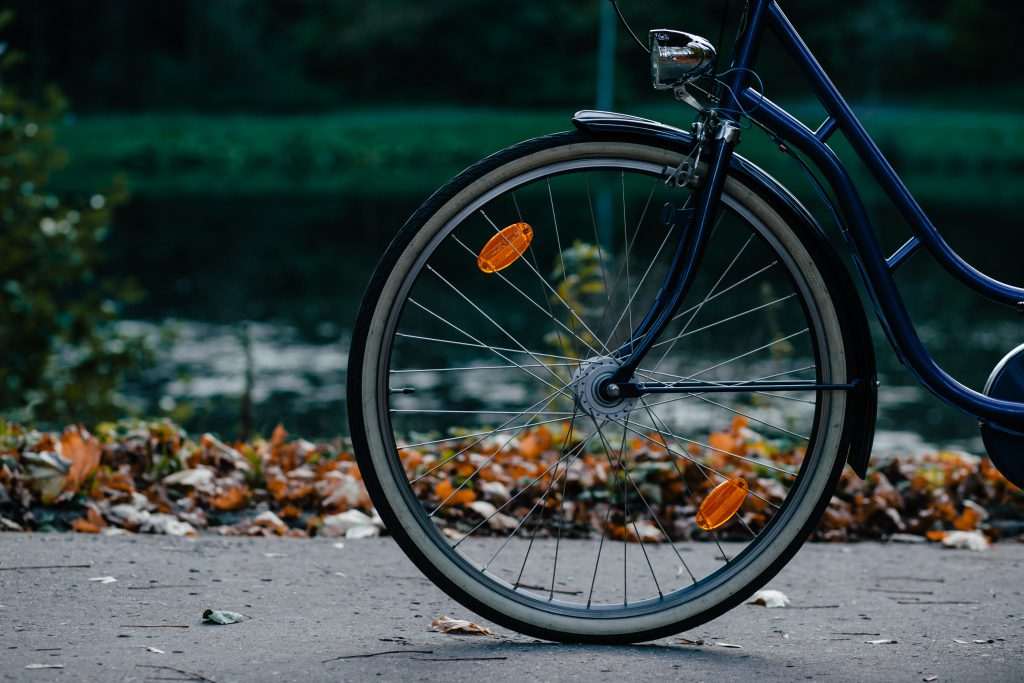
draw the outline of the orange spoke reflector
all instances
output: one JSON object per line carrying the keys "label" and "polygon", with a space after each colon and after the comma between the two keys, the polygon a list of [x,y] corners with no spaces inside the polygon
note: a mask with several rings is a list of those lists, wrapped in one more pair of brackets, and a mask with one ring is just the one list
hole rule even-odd
{"label": "orange spoke reflector", "polygon": [[700,505],[696,514],[696,523],[701,529],[710,530],[717,528],[725,523],[736,514],[745,499],[748,492],[748,484],[743,478],[732,478],[717,485],[708,495]]}
{"label": "orange spoke reflector", "polygon": [[491,238],[483,248],[478,256],[477,263],[480,270],[486,273],[494,273],[507,267],[517,260],[525,251],[532,241],[533,235],[533,228],[526,223],[518,222],[503,229]]}

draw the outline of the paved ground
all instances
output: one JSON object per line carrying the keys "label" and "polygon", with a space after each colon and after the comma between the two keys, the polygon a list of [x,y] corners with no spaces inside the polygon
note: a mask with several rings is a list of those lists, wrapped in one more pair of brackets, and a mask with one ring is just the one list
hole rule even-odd
{"label": "paved ground", "polygon": [[[579,680],[792,681],[796,680],[877,681],[1024,681],[1024,545],[1005,543],[986,553],[897,545],[808,545],[770,586],[788,593],[795,607],[780,609],[744,606],[686,635],[742,645],[742,649],[678,644],[671,638],[644,645],[620,647],[572,646],[544,643],[498,628],[499,638],[453,636],[428,631],[429,620],[441,614],[473,618],[419,575],[390,539],[348,540],[338,549],[333,541],[204,537],[187,539],[147,536],[111,537],[0,533],[0,568],[29,565],[92,564],[87,568],[0,570],[0,680],[35,681],[208,680],[212,681],[423,680]],[[230,626],[202,626],[200,616],[206,607],[244,612],[254,619]],[[430,650],[332,661],[328,658],[387,650]],[[25,669],[28,664],[62,664],[62,669]],[[89,582],[90,577],[115,576],[117,583]],[[866,643],[882,638],[897,640],[892,646]],[[142,628],[138,625],[181,625],[189,628]]]}

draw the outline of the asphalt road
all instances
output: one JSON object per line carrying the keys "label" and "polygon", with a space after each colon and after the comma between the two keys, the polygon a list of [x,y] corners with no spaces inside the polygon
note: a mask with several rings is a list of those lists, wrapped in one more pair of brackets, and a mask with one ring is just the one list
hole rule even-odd
{"label": "asphalt road", "polygon": [[[685,635],[691,639],[738,644],[741,648],[679,644],[672,637],[638,646],[577,646],[546,643],[495,627],[497,638],[446,635],[429,630],[430,620],[440,615],[475,618],[425,580],[389,539],[345,540],[341,549],[330,539],[114,537],[0,533],[0,679],[15,681],[111,681],[186,680],[233,681],[408,680],[441,681],[568,680],[801,681],[1024,681],[1024,545],[1006,542],[985,553],[901,545],[807,545],[771,585],[791,597],[792,607],[775,609],[745,605]],[[228,626],[202,625],[201,614],[207,607],[250,614],[252,619]],[[89,564],[83,568],[7,570],[17,565]],[[327,659],[396,650],[400,652],[371,657]],[[30,664],[60,664],[64,668],[26,669]],[[896,644],[869,644],[878,639],[896,640]],[[111,575],[117,582],[89,581]]]}

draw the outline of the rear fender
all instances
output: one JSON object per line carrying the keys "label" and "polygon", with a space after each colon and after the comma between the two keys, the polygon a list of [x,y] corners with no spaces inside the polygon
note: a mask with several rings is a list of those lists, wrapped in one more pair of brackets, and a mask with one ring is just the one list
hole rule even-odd
{"label": "rear fender", "polygon": [[[759,188],[763,197],[771,201],[774,209],[784,217],[816,255],[825,260],[821,271],[834,277],[833,285],[840,296],[836,303],[847,346],[847,381],[857,381],[857,388],[850,394],[855,398],[849,403],[843,429],[842,446],[847,452],[847,463],[861,478],[865,477],[874,437],[877,411],[877,379],[873,345],[864,309],[849,272],[818,222],[800,202],[774,178],[742,156],[733,154],[731,173],[750,186]],[[584,110],[574,115],[573,124],[577,129],[596,135],[610,135],[617,139],[634,138],[639,142],[656,143],[676,147],[684,154],[691,152],[694,143],[693,136],[683,130],[644,118],[611,112]]]}

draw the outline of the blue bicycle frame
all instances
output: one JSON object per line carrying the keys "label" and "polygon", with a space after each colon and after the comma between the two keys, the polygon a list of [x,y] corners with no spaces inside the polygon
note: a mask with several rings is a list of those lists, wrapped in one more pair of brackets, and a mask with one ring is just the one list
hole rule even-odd
{"label": "blue bicycle frame", "polygon": [[[778,142],[801,152],[820,171],[837,199],[841,228],[870,296],[877,304],[879,319],[900,359],[925,387],[952,407],[1012,430],[1024,431],[1024,404],[991,398],[960,383],[939,367],[924,347],[912,323],[893,278],[893,272],[922,245],[954,278],[979,294],[1024,312],[1024,289],[992,279],[969,265],[946,243],[872,139],[776,2],[769,0],[750,0],[735,47],[718,117],[736,124],[729,110],[743,111],[761,126],[773,132]],[[766,27],[776,35],[828,114],[818,131],[812,131],[749,85],[760,41]],[[847,170],[826,142],[835,131],[841,131],[915,235],[889,258],[884,256],[863,203]],[[690,223],[690,237],[679,248],[689,250],[678,259],[671,290],[678,299],[688,287],[692,268],[699,259],[711,216],[717,206],[736,141],[720,136],[711,144],[706,180],[702,181]],[[674,301],[657,304],[637,331],[622,370],[634,368],[655,336],[661,331],[659,322]]]}

